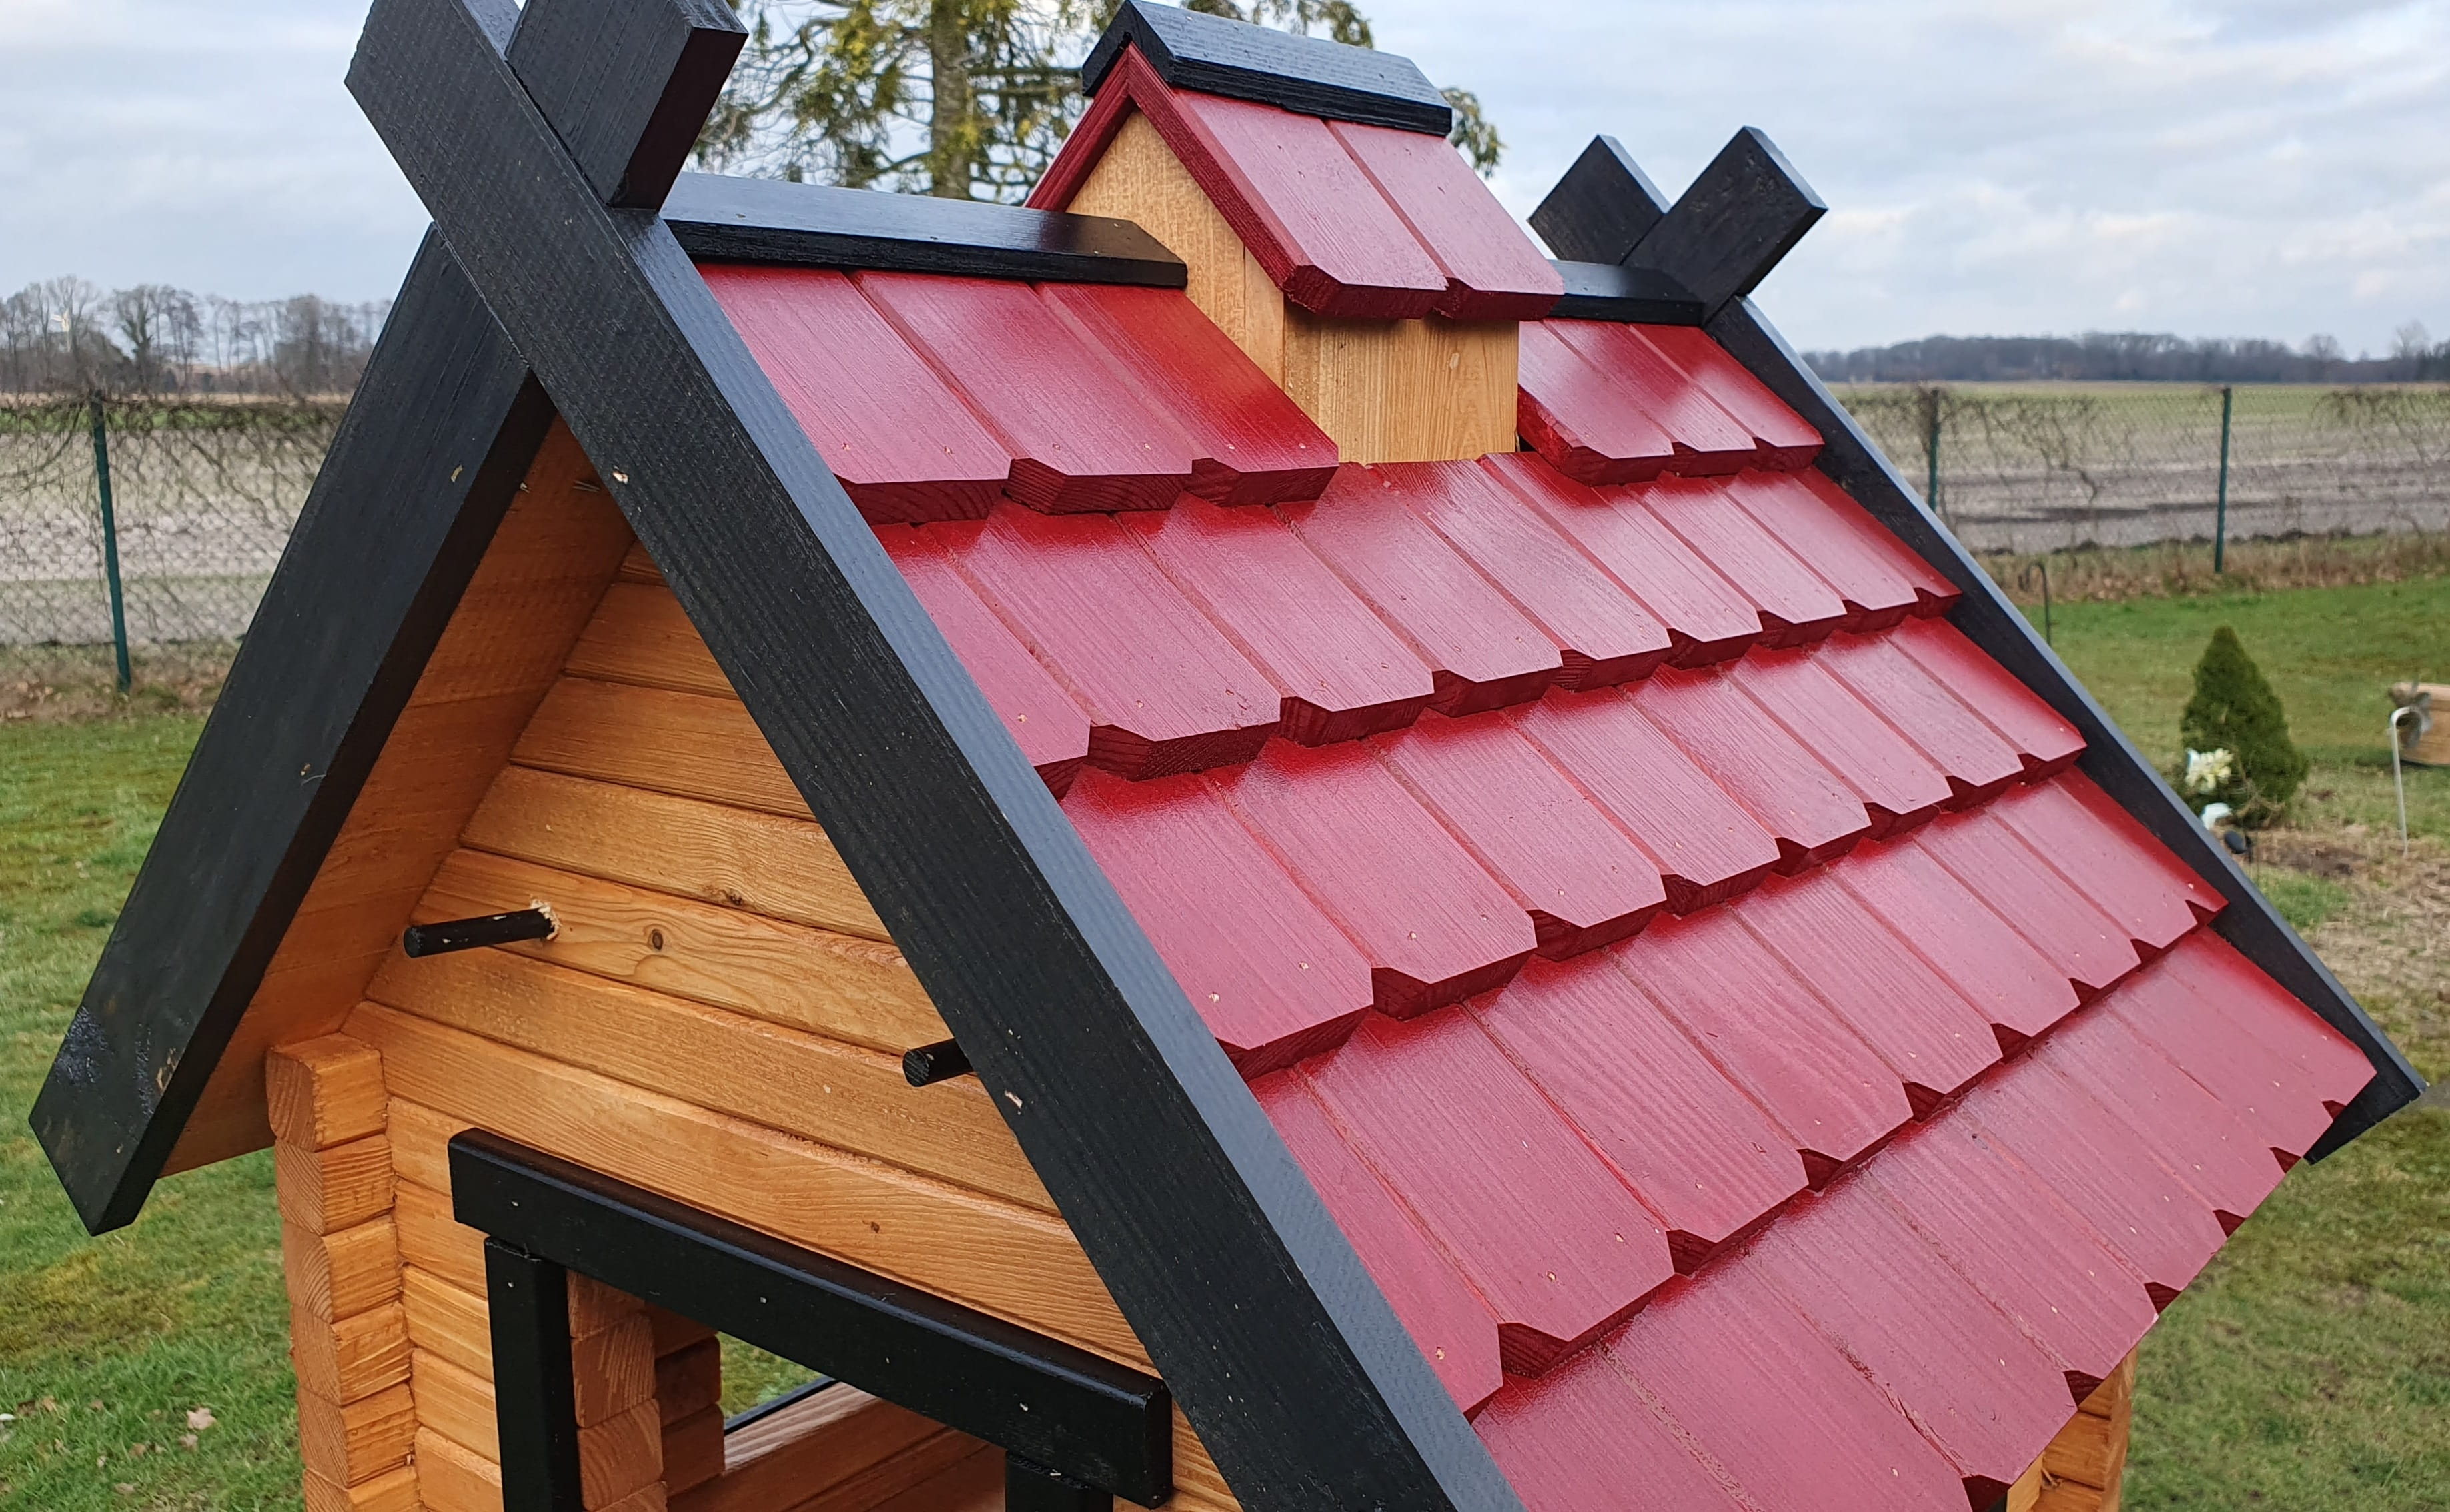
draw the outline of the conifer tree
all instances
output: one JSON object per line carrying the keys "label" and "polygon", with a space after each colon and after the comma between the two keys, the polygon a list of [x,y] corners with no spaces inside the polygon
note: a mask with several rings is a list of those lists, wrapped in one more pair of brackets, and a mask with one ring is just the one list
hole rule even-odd
{"label": "conifer tree", "polygon": [[2193,672],[2193,693],[2182,715],[2181,731],[2185,746],[2190,752],[2228,751],[2233,758],[2229,776],[2211,790],[2192,792],[2190,798],[2229,803],[2244,822],[2260,823],[2275,818],[2302,784],[2308,762],[2294,745],[2281,702],[2230,627],[2219,627]]}

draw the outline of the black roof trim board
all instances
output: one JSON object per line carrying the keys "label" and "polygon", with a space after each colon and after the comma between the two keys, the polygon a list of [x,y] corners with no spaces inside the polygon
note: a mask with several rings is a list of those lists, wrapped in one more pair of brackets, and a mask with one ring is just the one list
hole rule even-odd
{"label": "black roof trim board", "polygon": [[1705,321],[1702,301],[1667,274],[1653,269],[1626,267],[1607,262],[1550,260],[1565,283],[1564,295],[1547,317],[1667,325],[1700,326]]}
{"label": "black roof trim board", "polygon": [[[963,1046],[1021,1145],[1242,1502],[1254,1509],[1391,1506],[1519,1512],[1519,1502],[1118,897],[729,324],[670,228],[651,213],[606,208],[462,0],[377,0],[349,83],[493,310],[536,373]],[[536,7],[675,4],[675,0],[530,0]]]}
{"label": "black roof trim board", "polygon": [[726,0],[682,0],[669,6],[598,10],[551,6],[523,11],[506,49],[513,67],[529,85],[537,107],[562,133],[562,143],[605,204],[650,209],[659,207],[692,152],[709,113],[704,102],[719,96],[747,40],[746,27]]}
{"label": "black roof trim board", "polygon": [[1136,47],[1166,84],[1175,88],[1263,103],[1308,115],[1444,136],[1452,129],[1452,111],[1444,97],[1410,59],[1145,0],[1125,0],[1080,68],[1083,87],[1094,96],[1126,44]]}
{"label": "black roof trim board", "polygon": [[1032,281],[1113,283],[1180,289],[1187,285],[1187,266],[1134,222],[986,203],[693,173],[680,174],[661,210],[682,248],[700,261],[909,272]]}

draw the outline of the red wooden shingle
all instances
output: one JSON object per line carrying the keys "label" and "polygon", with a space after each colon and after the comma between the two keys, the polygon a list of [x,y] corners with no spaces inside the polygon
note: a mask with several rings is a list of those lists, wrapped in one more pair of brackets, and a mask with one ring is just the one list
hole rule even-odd
{"label": "red wooden shingle", "polygon": [[843,275],[831,270],[708,265],[699,270],[783,400],[866,518],[877,523],[982,517],[1002,494],[1013,458],[1003,445]]}
{"label": "red wooden shingle", "polygon": [[1561,687],[1600,687],[1645,675],[1668,656],[1672,645],[1665,628],[1631,593],[1497,479],[1472,461],[1385,465],[1372,469],[1407,505],[1543,629],[1562,652]]}
{"label": "red wooden shingle", "polygon": [[1369,964],[1196,774],[1132,783],[1092,771],[1076,785],[1063,806],[1091,852],[1229,1056],[1247,1077],[1259,1076],[1340,1043],[1372,1000]]}
{"label": "red wooden shingle", "polygon": [[1904,1086],[1917,1117],[1926,1117],[1998,1060],[2000,1053],[1988,1022],[1958,991],[1913,952],[1833,876],[1825,873],[1766,883],[1733,905],[1730,911],[1820,997],[1883,1059]]}
{"label": "red wooden shingle", "polygon": [[1485,458],[1483,465],[1604,567],[1664,625],[1678,645],[1671,660],[1691,667],[1740,655],[1763,637],[1766,627],[1760,611],[1741,591],[1713,571],[1655,516],[1618,490],[1604,494],[1568,480],[1534,456],[1520,453]]}
{"label": "red wooden shingle", "polygon": [[2071,771],[2049,782],[2014,790],[1985,810],[2010,828],[2126,930],[2129,939],[2157,953],[2175,943],[2199,922],[2189,899],[2200,897],[2212,908],[2221,901],[2124,812],[2114,810],[2115,820],[2088,804],[2071,785],[2090,785],[2089,779]]}
{"label": "red wooden shingle", "polygon": [[1300,1076],[1286,1074],[1257,1081],[1251,1089],[1336,1223],[1444,1385],[1467,1414],[1479,1410],[1504,1385],[1496,1319],[1384,1182],[1355,1154]]}
{"label": "red wooden shingle", "polygon": [[1627,937],[1644,925],[1665,902],[1658,869],[1510,724],[1494,713],[1459,721],[1429,714],[1410,730],[1372,739],[1397,775],[1512,895],[1532,921],[1542,954],[1562,958]]}
{"label": "red wooden shingle", "polygon": [[1538,944],[1530,921],[1518,903],[1396,780],[1373,752],[1356,744],[1312,748],[1273,742],[1257,762],[1213,777],[1238,815],[1290,868],[1360,948],[1372,968],[1375,1004],[1385,1012],[1409,1017],[1503,983]]}
{"label": "red wooden shingle", "polygon": [[1682,542],[1738,591],[1755,609],[1765,630],[1762,645],[1796,647],[1816,642],[1844,625],[1849,611],[1834,591],[1733,501],[1724,479],[1669,477],[1639,490],[1625,490],[1621,496],[1644,508],[1675,533]]}
{"label": "red wooden shingle", "polygon": [[1315,499],[1335,474],[1339,449],[1255,363],[1179,291],[1104,284],[1050,283],[1040,286],[1040,297],[1071,320],[1086,339],[1122,370],[1153,410],[1171,418],[1188,436],[1195,453],[1190,493],[1226,504],[1262,504]]}
{"label": "red wooden shingle", "polygon": [[1032,764],[1058,797],[1066,791],[1088,756],[1090,723],[1074,701],[976,593],[955,566],[943,541],[934,533],[923,533],[906,526],[882,526],[876,533],[925,610]]}
{"label": "red wooden shingle", "polygon": [[1500,1347],[1508,1372],[1533,1375],[1617,1321],[1673,1274],[1664,1239],[1653,1219],[1466,1013],[1431,1015],[1406,1024],[1371,1015],[1342,1048],[1301,1068],[1363,1156],[1380,1173],[1466,1273],[1499,1322]]}
{"label": "red wooden shingle", "polygon": [[1161,572],[1153,559],[1108,515],[1050,516],[1007,504],[982,527],[932,526],[974,585],[1068,688],[1091,722],[1090,762],[1128,777],[1156,776],[1248,760],[1276,728],[1280,700],[1273,684]]}
{"label": "red wooden shingle", "polygon": [[1346,466],[1317,503],[1290,505],[1278,511],[1300,539],[1365,600],[1431,669],[1438,694],[1430,706],[1456,717],[1539,697],[1562,670],[1558,648],[1548,635],[1405,504],[1375,469]]}
{"label": "red wooden shingle", "polygon": [[1543,322],[1617,387],[1618,391],[1666,431],[1677,453],[1667,471],[1689,475],[1729,474],[1768,459],[1749,430],[1714,400],[1705,388],[1662,355],[1629,325],[1609,321],[1560,320]]}
{"label": "red wooden shingle", "polygon": [[1168,511],[1120,516],[1123,531],[1141,541],[1169,577],[1272,678],[1283,697],[1281,734],[1309,745],[1347,740],[1409,725],[1432,699],[1435,690],[1429,671],[1403,642],[1267,509],[1225,507],[1186,497]]}
{"label": "red wooden shingle", "polygon": [[1609,957],[1729,1075],[1787,1130],[1814,1185],[1819,1186],[1912,1119],[1913,1112],[1897,1077],[1844,1023],[1725,909],[1679,920],[1662,920],[1633,940],[1610,949]]}
{"label": "red wooden shingle", "polygon": [[1913,620],[1879,636],[1833,635],[1822,648],[1820,665],[1889,723],[1950,780],[1958,807],[1987,802],[2027,772],[2019,754],[1986,722],[1915,660],[1906,656],[1890,642],[1922,621]]}
{"label": "red wooden shingle", "polygon": [[1786,1135],[1702,1054],[1675,1023],[1602,960],[1592,959],[1562,964],[1533,962],[1501,992],[1471,1005],[1488,1031],[1662,1221],[1678,1270],[1690,1273],[1806,1187],[1802,1163]]}
{"label": "red wooden shingle", "polygon": [[1643,848],[1662,875],[1670,909],[1682,914],[1724,901],[1755,885],[1779,863],[1778,843],[1745,809],[1700,769],[1629,701],[1610,691],[1577,695],[1554,693],[1507,716]]}
{"label": "red wooden shingle", "polygon": [[2208,882],[2168,851],[2143,824],[2084,773],[2071,769],[2041,788],[2073,797],[2105,828],[2126,839],[2139,857],[2149,860],[2163,884],[2183,894],[2187,904],[2199,921],[2209,921],[2226,906],[2226,899]]}
{"label": "red wooden shingle", "polygon": [[2199,930],[2168,956],[2172,967],[2190,987],[2217,1003],[2235,1024],[2307,1073],[2318,1097],[2335,1111],[2343,1108],[2377,1075],[2362,1052],[2216,935]]}
{"label": "red wooden shingle", "polygon": [[1060,512],[1163,508],[1193,480],[1192,442],[1171,419],[1156,412],[1026,284],[994,280],[873,272],[857,275],[858,287],[989,425],[1013,456],[1006,494],[1034,509]]}
{"label": "red wooden shingle", "polygon": [[1473,1425],[1528,1512],[1748,1512],[1660,1419],[1603,1350],[1578,1355],[1536,1381],[1514,1381],[1491,1402]]}
{"label": "red wooden shingle", "polygon": [[1436,312],[1458,320],[1538,320],[1563,297],[1563,279],[1449,143],[1426,133],[1334,121],[1329,126],[1448,278],[1448,289]]}
{"label": "red wooden shingle", "polygon": [[2125,930],[2048,864],[2009,827],[1985,811],[1947,816],[1916,832],[1911,841],[1937,859],[1970,890],[2008,920],[2086,994],[2101,992],[2141,965],[2140,960]]}
{"label": "red wooden shingle", "polygon": [[1841,856],[1866,836],[1872,824],[1863,804],[1783,727],[1762,718],[1760,709],[1718,669],[1697,672],[1669,669],[1624,691],[1626,696],[1727,793],[1737,799],[1779,843],[1782,871],[1793,873]]}
{"label": "red wooden shingle", "polygon": [[1889,638],[1896,649],[1912,658],[1979,714],[2018,753],[2031,778],[2037,778],[2065,769],[2082,754],[2085,741],[2071,725],[1952,626],[1938,619],[1917,618],[1901,625]]}
{"label": "red wooden shingle", "polygon": [[2265,1143],[2240,1118],[2155,1051],[2113,1015],[2094,1011],[2045,1039],[2034,1057],[2121,1115],[2139,1134],[2142,1144],[2210,1208],[2226,1232],[2233,1232],[2277,1186],[2284,1172]]}
{"label": "red wooden shingle", "polygon": [[1627,327],[1687,375],[1740,425],[1747,429],[1761,448],[1763,467],[1794,470],[1809,466],[1823,445],[1819,434],[1700,328],[1646,325]]}
{"label": "red wooden shingle", "polygon": [[2333,1120],[2303,1067],[2285,1059],[2253,1035],[2238,1027],[2221,1004],[2187,984],[2182,966],[2168,965],[2149,969],[2124,985],[2109,1000],[2107,1008],[2257,1132],[2264,1143],[2285,1160],[2300,1159],[2327,1132]]}
{"label": "red wooden shingle", "polygon": [[1543,321],[1521,326],[1518,363],[1518,430],[1536,452],[1567,477],[1592,485],[1643,481],[1659,475],[1679,456],[1676,445],[1662,423],[1638,404],[1623,387],[1592,365]]}
{"label": "red wooden shingle", "polygon": [[1898,623],[1907,613],[1942,614],[1961,597],[1961,591],[1891,533],[1835,482],[1817,470],[1807,468],[1792,473],[1749,471],[1732,479],[1728,486],[1737,501],[1823,577],[1862,618],[1848,629],[1868,632]]}
{"label": "red wooden shingle", "polygon": [[1953,797],[1947,779],[1922,754],[1805,651],[1765,650],[1750,654],[1731,666],[1730,675],[1768,717],[1809,745],[1816,756],[1861,800],[1871,820],[1871,838],[1885,838],[1928,821]]}
{"label": "red wooden shingle", "polygon": [[1965,1498],[1958,1474],[1889,1402],[1787,1302],[1743,1266],[1721,1268],[1648,1308],[1605,1346],[1608,1354],[1652,1396],[1704,1453],[1733,1474],[1754,1506],[1788,1512],[1880,1512],[1961,1505]]}
{"label": "red wooden shingle", "polygon": [[1834,872],[1851,891],[1954,986],[1987,1018],[2003,1046],[2012,1050],[2051,1027],[2077,1006],[2078,997],[2069,978],[1927,854],[1907,843],[1865,845]]}

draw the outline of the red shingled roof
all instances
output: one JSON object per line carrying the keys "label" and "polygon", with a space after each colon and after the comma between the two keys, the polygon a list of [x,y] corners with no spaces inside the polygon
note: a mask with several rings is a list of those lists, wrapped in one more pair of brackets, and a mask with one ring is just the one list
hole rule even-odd
{"label": "red shingled roof", "polygon": [[[1819,438],[1699,332],[1560,320],[1523,327],[1522,452],[1470,461],[1336,468],[1333,445],[1178,293],[709,267],[710,282],[1265,1108],[1393,1307],[1533,1512],[1612,1507],[1960,1508],[2002,1492],[2372,1073],[2363,1056],[2205,928],[2221,901],[2078,772],[2075,730],[1945,622],[1956,591],[1810,464]],[[1528,281],[1428,139],[1167,90],[1131,58],[1081,130],[1111,133],[1127,103],[1149,112],[1294,298],[1379,315],[1479,306]]]}

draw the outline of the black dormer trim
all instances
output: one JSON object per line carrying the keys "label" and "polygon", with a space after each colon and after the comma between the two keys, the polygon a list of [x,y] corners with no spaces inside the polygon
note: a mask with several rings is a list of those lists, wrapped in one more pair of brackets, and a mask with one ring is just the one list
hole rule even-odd
{"label": "black dormer trim", "polygon": [[1095,95],[1127,43],[1137,48],[1168,87],[1267,104],[1312,116],[1445,136],[1452,129],[1452,110],[1439,91],[1409,58],[1141,0],[1126,0],[1081,67],[1083,87]]}
{"label": "black dormer trim", "polygon": [[1551,319],[1577,319],[1647,324],[1699,326],[1705,320],[1702,300],[1671,276],[1655,269],[1627,267],[1606,262],[1550,260],[1565,282],[1565,294],[1548,313]]}

